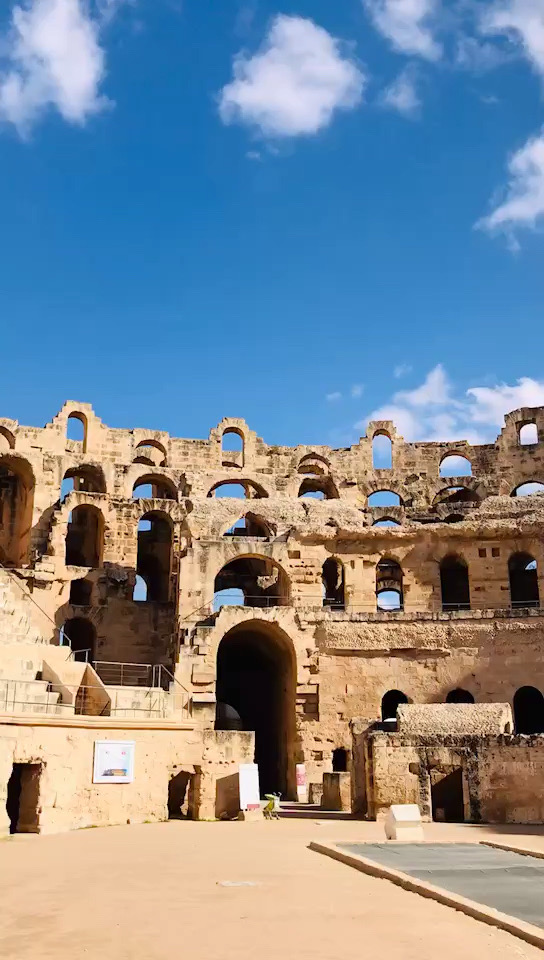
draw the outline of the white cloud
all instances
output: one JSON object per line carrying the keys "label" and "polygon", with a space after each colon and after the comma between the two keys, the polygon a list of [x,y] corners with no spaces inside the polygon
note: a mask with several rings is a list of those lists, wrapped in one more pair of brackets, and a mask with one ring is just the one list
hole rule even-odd
{"label": "white cloud", "polygon": [[91,115],[104,108],[107,102],[100,94],[99,87],[105,71],[104,53],[99,43],[99,23],[90,16],[87,5],[81,0],[31,0],[28,4],[15,6],[12,13],[11,24],[8,34],[4,39],[0,56],[0,120],[13,123],[23,135],[50,108],[56,108],[64,119],[72,123],[82,123]]}
{"label": "white cloud", "polygon": [[380,104],[386,108],[394,110],[407,117],[412,117],[417,114],[421,106],[421,101],[417,92],[414,71],[407,66],[383,92],[380,98]]}
{"label": "white cloud", "polygon": [[476,227],[492,232],[503,231],[513,236],[512,231],[520,227],[535,228],[544,216],[544,130],[538,135],[529,139],[523,147],[513,154],[508,163],[508,167],[510,175],[505,198],[490,214],[477,222]]}
{"label": "white cloud", "polygon": [[335,391],[325,395],[327,396],[324,398],[329,402],[335,402],[339,401],[342,397],[342,396],[341,392]]}
{"label": "white cloud", "polygon": [[410,364],[406,363],[401,363],[394,367],[393,375],[396,379],[400,378],[411,373],[413,368]]}
{"label": "white cloud", "polygon": [[500,384],[493,387],[472,387],[466,393],[472,401],[470,408],[471,420],[496,426],[502,426],[504,412],[524,407],[544,406],[544,382],[535,380],[527,377],[522,377],[514,385]]}
{"label": "white cloud", "polygon": [[480,22],[480,29],[482,33],[489,35],[502,35],[520,44],[527,58],[538,72],[544,73],[544,3],[540,0],[496,0],[484,8]]}
{"label": "white cloud", "polygon": [[480,74],[493,70],[514,59],[516,55],[513,50],[507,50],[494,42],[484,41],[472,36],[463,35],[457,38],[454,56],[455,67],[475,73]]}
{"label": "white cloud", "polygon": [[351,388],[350,394],[353,399],[361,398],[365,387],[361,384],[354,384]]}
{"label": "white cloud", "polygon": [[366,80],[363,70],[343,48],[341,42],[311,20],[296,16],[277,15],[273,21],[263,45],[251,58],[242,52],[235,58],[233,66],[234,79],[221,90],[219,101],[219,112],[224,123],[240,122],[255,128],[267,137],[285,137],[314,134],[328,125],[337,110],[353,109],[361,102]]}
{"label": "white cloud", "polygon": [[401,53],[420,56],[433,62],[441,58],[442,52],[441,44],[436,41],[433,35],[434,24],[439,13],[438,0],[363,0],[364,5],[376,29],[390,42],[394,49]]}
{"label": "white cloud", "polygon": [[391,420],[401,435],[408,441],[446,441],[467,440],[472,443],[484,443],[493,440],[503,425],[504,414],[524,406],[532,407],[544,405],[544,382],[525,377],[521,378],[513,385],[500,384],[490,387],[471,387],[463,394],[457,396],[443,368],[439,363],[427,376],[422,384],[412,391],[400,391],[394,394],[391,401],[372,411],[366,418],[354,426],[360,431],[365,431],[368,421]]}

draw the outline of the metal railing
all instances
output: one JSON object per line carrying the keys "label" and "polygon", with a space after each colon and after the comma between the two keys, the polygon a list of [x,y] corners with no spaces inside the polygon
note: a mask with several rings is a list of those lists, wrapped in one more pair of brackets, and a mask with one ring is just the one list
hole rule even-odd
{"label": "metal railing", "polygon": [[169,690],[159,686],[146,688],[111,688],[94,685],[71,685],[50,683],[43,691],[34,693],[27,688],[30,681],[2,680],[0,687],[0,710],[6,713],[27,713],[63,716],[78,715],[143,719],[173,719],[191,716],[190,696],[183,686],[173,679]]}

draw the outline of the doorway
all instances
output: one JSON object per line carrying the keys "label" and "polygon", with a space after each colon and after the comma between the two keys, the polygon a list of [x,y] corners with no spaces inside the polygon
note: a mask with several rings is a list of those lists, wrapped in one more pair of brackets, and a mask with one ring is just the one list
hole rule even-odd
{"label": "doorway", "polygon": [[19,833],[37,833],[39,829],[39,795],[41,768],[41,764],[25,763],[14,763],[7,787],[6,809],[10,823],[10,834]]}
{"label": "doorway", "polygon": [[465,816],[463,786],[463,772],[461,767],[452,769],[447,772],[436,770],[431,770],[431,790],[432,812],[433,821],[459,823],[465,822]]}
{"label": "doorway", "polygon": [[241,729],[255,732],[255,761],[258,765],[261,795],[271,792],[280,792],[284,798],[296,799],[294,751],[295,725],[295,680],[294,653],[290,639],[276,625],[254,621],[250,624],[240,624],[227,633],[220,643],[217,658],[217,711],[215,728],[223,730]]}

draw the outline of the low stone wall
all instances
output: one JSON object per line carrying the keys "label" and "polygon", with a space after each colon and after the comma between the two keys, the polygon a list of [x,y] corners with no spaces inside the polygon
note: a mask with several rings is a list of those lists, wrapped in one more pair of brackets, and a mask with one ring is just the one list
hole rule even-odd
{"label": "low stone wall", "polygon": [[399,733],[415,735],[467,735],[492,736],[513,732],[513,720],[511,706],[507,703],[485,703],[481,704],[453,703],[441,704],[400,704],[397,710],[397,728]]}
{"label": "low stone wall", "polygon": [[[174,777],[184,788],[177,791],[180,811],[184,802],[187,815],[199,819],[213,819],[224,812],[236,816],[238,800],[237,792],[224,793],[225,780],[237,775],[238,763],[252,761],[254,748],[253,734],[205,731],[192,724],[121,722],[98,718],[29,718],[18,718],[0,723],[0,835],[9,833],[9,820],[6,809],[8,783],[15,764],[33,765],[37,802],[33,799],[34,815],[29,815],[26,800],[21,796],[21,812],[25,806],[23,830],[42,833],[52,833],[87,827],[164,820],[168,818],[169,784]],[[134,778],[132,783],[93,783],[94,743],[102,740],[134,742]]]}
{"label": "low stone wall", "polygon": [[[526,736],[420,736],[367,730],[354,730],[355,808],[362,809],[372,819],[382,819],[391,804],[415,803],[419,805],[423,819],[431,820],[438,804],[448,803],[448,789],[455,794],[451,803],[457,814],[449,817],[440,807],[441,818],[493,823],[544,823],[544,735]],[[436,800],[439,795],[447,800]]]}

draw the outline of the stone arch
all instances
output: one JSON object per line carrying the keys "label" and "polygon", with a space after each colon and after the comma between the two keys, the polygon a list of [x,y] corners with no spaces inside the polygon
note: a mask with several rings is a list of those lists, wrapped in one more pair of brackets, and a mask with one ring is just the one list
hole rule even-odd
{"label": "stone arch", "polygon": [[85,503],[74,507],[69,517],[66,537],[65,558],[66,565],[96,568],[101,567],[104,547],[104,533],[105,523],[102,511],[93,504]]}
{"label": "stone arch", "polygon": [[508,558],[508,567],[511,605],[513,609],[525,607],[538,607],[540,604],[537,563],[533,556],[525,552],[516,552]]}
{"label": "stone arch", "polygon": [[0,563],[6,566],[16,567],[24,565],[29,559],[33,514],[35,479],[31,464],[24,458],[11,454],[5,454],[0,457]]}
{"label": "stone arch", "polygon": [[7,428],[0,425],[0,455],[7,453],[15,447],[15,435]]}
{"label": "stone arch", "polygon": [[516,734],[525,734],[530,735],[544,733],[544,697],[540,690],[532,686],[525,686],[518,689],[514,695],[513,702],[513,706],[515,729]]}
{"label": "stone arch", "polygon": [[380,428],[374,431],[372,438],[372,465],[375,470],[387,469],[389,470],[393,468],[393,445],[391,436],[388,430],[384,428]]}
{"label": "stone arch", "polygon": [[230,475],[222,479],[216,481],[207,493],[207,497],[212,497],[217,496],[217,490],[224,486],[237,485],[244,489],[245,493],[245,499],[254,499],[267,498],[269,494],[265,487],[253,480],[245,478],[233,477]]}
{"label": "stone arch", "polygon": [[[221,461],[223,467],[232,467],[241,468],[244,466],[245,446],[245,433],[240,427],[234,426],[227,426],[223,431],[221,435]],[[237,437],[240,442],[235,442],[225,441],[225,437]]]}
{"label": "stone arch", "polygon": [[462,688],[454,688],[448,692],[445,702],[447,703],[460,704],[475,704],[475,697],[468,691]]}
{"label": "stone arch", "polygon": [[144,439],[137,444],[134,453],[133,462],[148,465],[154,467],[165,467],[167,464],[167,454],[165,446],[155,439]]}
{"label": "stone arch", "polygon": [[521,481],[511,492],[510,497],[516,497],[544,493],[544,485],[543,481],[530,479]]}
{"label": "stone arch", "polygon": [[441,456],[439,466],[439,474],[441,478],[454,477],[472,477],[472,463],[466,453],[459,450],[449,450]]}
{"label": "stone arch", "polygon": [[140,475],[134,482],[132,488],[132,497],[140,486],[151,487],[151,496],[138,497],[135,499],[163,499],[178,500],[178,491],[175,482],[169,477],[163,474],[151,473]]}
{"label": "stone arch", "polygon": [[61,496],[69,491],[63,490],[66,481],[73,480],[73,490],[82,492],[99,493],[103,494],[107,493],[106,480],[102,466],[97,464],[82,464],[68,468],[64,474],[61,490]]}
{"label": "stone arch", "polygon": [[336,557],[328,557],[324,562],[322,568],[323,602],[324,607],[331,609],[343,610],[345,607],[345,571],[344,564]]}
{"label": "stone arch", "polygon": [[253,619],[233,626],[222,638],[217,649],[216,729],[232,729],[231,722],[237,723],[236,729],[255,730],[255,759],[259,767],[261,795],[275,790],[292,799],[296,799],[295,767],[296,751],[295,697],[296,691],[296,657],[292,641],[278,625],[270,622]]}
{"label": "stone arch", "polygon": [[321,494],[323,499],[339,499],[339,492],[334,482],[330,476],[325,476],[307,475],[302,481],[299,487],[297,496],[300,498],[303,497]]}
{"label": "stone arch", "polygon": [[409,698],[404,692],[397,689],[390,689],[383,695],[381,703],[381,716],[382,722],[396,720],[397,709],[399,705],[409,703]]}
{"label": "stone arch", "polygon": [[377,609],[385,611],[399,610],[403,610],[403,573],[401,565],[395,559],[388,557],[382,557],[376,565],[376,601]]}
{"label": "stone arch", "polygon": [[[72,443],[80,443],[82,451],[85,452],[87,447],[88,433],[88,418],[81,410],[75,409],[71,409],[68,413],[66,420],[66,432],[67,440]],[[77,438],[70,438],[71,426],[70,421],[80,423],[82,430],[82,436]]]}
{"label": "stone arch", "polygon": [[297,467],[298,474],[307,474],[315,476],[324,476],[329,474],[330,470],[330,462],[322,455],[315,453],[308,453],[301,458]]}
{"label": "stone arch", "polygon": [[464,477],[460,477],[456,478],[456,483],[453,485],[442,486],[434,496],[432,503],[434,507],[441,504],[448,504],[469,503],[480,504],[482,498],[477,491],[474,483],[466,483],[474,478]]}
{"label": "stone arch", "polygon": [[470,609],[470,588],[468,564],[463,557],[457,554],[447,554],[440,562],[440,577],[442,609],[446,611]]}
{"label": "stone arch", "polygon": [[237,555],[225,563],[216,574],[214,581],[214,607],[216,611],[223,605],[230,605],[257,607],[284,606],[289,605],[290,595],[290,582],[284,568],[275,560],[257,553],[246,553]]}
{"label": "stone arch", "polygon": [[136,575],[142,578],[147,588],[145,597],[148,602],[168,602],[170,598],[170,581],[172,561],[173,533],[173,526],[171,518],[168,513],[161,511],[151,511],[142,515],[138,524],[138,535]]}
{"label": "stone arch", "polygon": [[84,617],[75,617],[66,621],[60,629],[60,638],[61,644],[68,644],[72,651],[75,660],[81,660],[89,662],[96,660],[96,630],[91,621]]}
{"label": "stone arch", "polygon": [[221,536],[226,537],[234,537],[251,538],[268,539],[273,536],[273,527],[267,520],[252,511],[248,511],[238,518],[233,524],[231,523],[226,529],[222,529]]}

